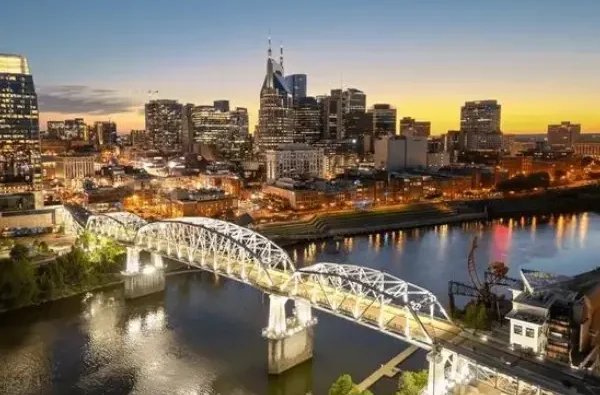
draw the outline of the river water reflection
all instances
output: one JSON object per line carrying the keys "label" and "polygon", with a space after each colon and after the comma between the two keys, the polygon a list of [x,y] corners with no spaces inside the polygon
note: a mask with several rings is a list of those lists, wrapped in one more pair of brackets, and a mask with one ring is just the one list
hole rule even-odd
{"label": "river water reflection", "polygon": [[[61,301],[0,316],[0,394],[139,394],[304,395],[311,389],[315,395],[326,394],[328,385],[341,373],[349,371],[358,381],[403,349],[405,344],[343,320],[319,313],[314,360],[280,377],[268,378],[266,374],[266,344],[259,333],[267,321],[268,303],[261,293],[246,286],[205,273],[194,273],[169,276],[165,293],[132,302],[124,302],[120,288]],[[392,232],[349,238],[339,242],[319,242],[291,248],[290,253],[300,265],[326,261],[357,264],[384,270],[432,290],[446,304],[447,280],[468,281],[466,258],[473,234],[479,236],[479,248],[476,254],[477,265],[482,271],[491,261],[502,260],[509,265],[511,275],[517,276],[520,267],[530,267],[567,274],[571,274],[597,267],[596,258],[600,252],[600,216],[587,214],[498,221],[489,225],[471,224]],[[388,378],[373,387],[376,394],[392,393],[396,381]],[[424,353],[417,353],[402,367],[413,370],[424,365]]]}

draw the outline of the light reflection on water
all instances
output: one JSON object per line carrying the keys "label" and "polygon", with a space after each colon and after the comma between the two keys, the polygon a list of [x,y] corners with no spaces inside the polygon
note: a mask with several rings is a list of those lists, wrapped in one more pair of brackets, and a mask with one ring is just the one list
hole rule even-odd
{"label": "light reflection on water", "polygon": [[[135,301],[124,302],[121,290],[106,291],[1,316],[0,327],[0,393],[15,394],[52,393],[95,393],[243,395],[305,395],[310,389],[316,394],[326,393],[328,385],[341,373],[349,372],[359,381],[405,347],[402,343],[353,324],[320,313],[316,336],[315,359],[282,377],[268,378],[265,372],[266,344],[259,333],[266,323],[268,306],[260,293],[244,285],[206,274],[194,274],[168,277],[166,293]],[[416,230],[391,231],[367,236],[347,237],[340,241],[321,241],[291,248],[291,255],[297,257],[299,265],[324,261],[360,264],[384,270],[431,290],[446,302],[447,280],[469,281],[466,269],[466,258],[473,235],[479,235],[479,248],[476,253],[476,263],[481,271],[493,260],[502,260],[508,264],[514,276],[522,266],[579,271],[595,267],[600,244],[589,240],[600,240],[600,217],[594,214],[508,219],[485,225],[475,223]],[[391,393],[396,384],[395,380],[387,379],[374,387],[376,393]],[[423,354],[410,360],[403,368],[414,369],[422,366]]]}

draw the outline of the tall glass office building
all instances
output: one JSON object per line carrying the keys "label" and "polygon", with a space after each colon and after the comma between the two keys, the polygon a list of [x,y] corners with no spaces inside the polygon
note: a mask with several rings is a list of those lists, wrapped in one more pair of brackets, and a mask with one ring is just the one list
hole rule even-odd
{"label": "tall glass office building", "polygon": [[41,188],[41,171],[38,104],[33,81],[26,58],[20,55],[0,54],[0,187],[3,192],[23,190],[36,190]]}

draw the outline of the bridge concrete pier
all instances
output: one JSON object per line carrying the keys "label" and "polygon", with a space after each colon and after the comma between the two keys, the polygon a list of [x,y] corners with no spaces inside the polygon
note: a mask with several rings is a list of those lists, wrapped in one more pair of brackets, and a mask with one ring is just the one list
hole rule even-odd
{"label": "bridge concrete pier", "polygon": [[435,345],[432,350],[428,353],[426,358],[429,363],[428,382],[426,395],[442,395],[446,393],[445,364],[445,358],[441,351]]}
{"label": "bridge concrete pier", "polygon": [[269,320],[268,327],[263,330],[263,335],[268,341],[268,373],[276,375],[280,374],[312,358],[314,346],[314,327],[318,321],[313,317],[311,307],[308,303],[301,301],[296,301],[294,315],[290,317],[286,317],[285,305],[288,300],[287,297],[276,295],[270,295]]}
{"label": "bridge concrete pier", "polygon": [[139,249],[135,247],[127,247],[127,265],[126,270],[122,273],[125,280],[125,290],[124,294],[126,299],[132,299],[141,297],[163,291],[165,287],[165,277],[162,256],[154,253],[151,254],[151,264],[140,268],[139,253]]}

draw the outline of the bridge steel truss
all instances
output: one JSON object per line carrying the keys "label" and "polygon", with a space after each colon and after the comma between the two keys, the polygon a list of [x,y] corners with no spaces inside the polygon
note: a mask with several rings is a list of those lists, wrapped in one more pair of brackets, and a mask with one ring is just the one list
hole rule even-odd
{"label": "bridge steel truss", "polygon": [[297,270],[283,288],[290,297],[307,301],[314,307],[414,344],[426,349],[430,349],[434,339],[423,319],[451,321],[445,310],[430,291],[389,274],[378,270],[354,265],[331,263],[317,263],[317,264]]}
{"label": "bridge steel truss", "polygon": [[122,242],[131,243],[136,238],[137,230],[146,225],[148,222],[135,215],[128,212],[114,212],[112,213],[107,213],[91,215],[87,220],[85,229],[91,232],[105,236],[112,237]]}
{"label": "bridge steel truss", "polygon": [[286,252],[267,238],[249,229],[224,221],[209,218],[193,217],[187,217],[178,219],[161,221],[148,224],[138,229],[133,243],[136,247],[168,256],[239,281],[251,284],[263,289],[273,291],[282,279],[281,275],[275,276],[280,273],[286,274],[294,272],[295,268],[292,261]]}

